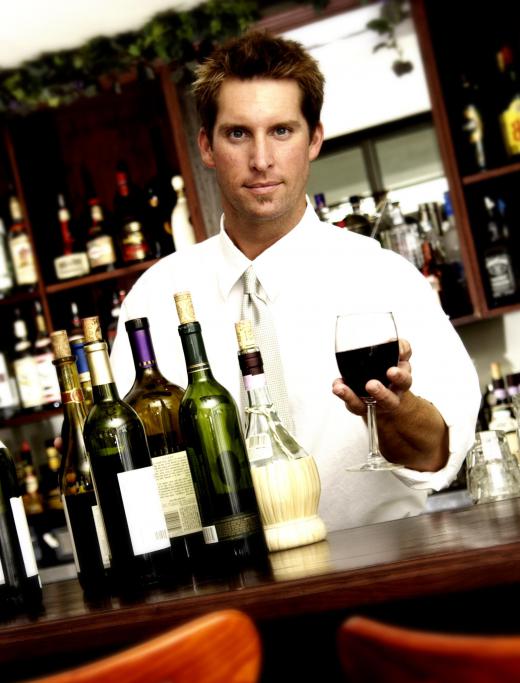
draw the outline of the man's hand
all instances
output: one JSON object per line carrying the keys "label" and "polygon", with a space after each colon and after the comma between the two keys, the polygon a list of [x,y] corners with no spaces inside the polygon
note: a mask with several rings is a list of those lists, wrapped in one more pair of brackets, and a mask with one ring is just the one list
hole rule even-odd
{"label": "man's hand", "polygon": [[[399,339],[399,358],[398,365],[388,369],[387,376],[391,383],[388,388],[376,380],[370,380],[366,385],[367,394],[377,400],[377,413],[391,413],[399,408],[403,396],[410,388],[412,384],[411,366],[409,361],[412,354],[411,346],[407,340]],[[362,400],[345,384],[342,378],[337,378],[333,384],[333,393],[343,400],[348,410],[357,415],[364,416],[366,412],[366,407]]]}

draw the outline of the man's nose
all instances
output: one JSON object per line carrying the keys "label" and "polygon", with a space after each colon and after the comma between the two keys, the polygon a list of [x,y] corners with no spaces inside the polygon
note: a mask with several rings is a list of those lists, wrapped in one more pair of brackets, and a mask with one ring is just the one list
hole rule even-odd
{"label": "man's nose", "polygon": [[261,136],[254,139],[251,152],[250,165],[251,167],[259,171],[265,171],[272,165],[273,161],[272,149],[268,139],[263,136]]}

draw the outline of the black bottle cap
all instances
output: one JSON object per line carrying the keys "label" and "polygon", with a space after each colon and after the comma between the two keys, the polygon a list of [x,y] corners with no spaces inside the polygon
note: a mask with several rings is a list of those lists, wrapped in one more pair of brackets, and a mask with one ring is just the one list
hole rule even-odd
{"label": "black bottle cap", "polygon": [[125,321],[125,329],[129,332],[140,330],[149,329],[149,323],[147,317],[140,317],[142,318],[137,318]]}

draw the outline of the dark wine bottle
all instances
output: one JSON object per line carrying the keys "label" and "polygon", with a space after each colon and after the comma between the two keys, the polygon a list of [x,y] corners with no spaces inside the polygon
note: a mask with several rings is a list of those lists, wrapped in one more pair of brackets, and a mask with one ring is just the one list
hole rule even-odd
{"label": "dark wine bottle", "polygon": [[185,390],[167,380],[161,373],[157,364],[147,318],[136,318],[125,322],[132,351],[136,374],[134,383],[124,400],[136,410],[144,425],[171,541],[177,563],[186,560],[187,567],[190,559],[195,563],[199,560],[203,546],[203,541],[200,515],[188,459],[179,427],[179,408]]}
{"label": "dark wine bottle", "polygon": [[0,614],[4,616],[10,612],[25,608],[30,611],[39,607],[42,600],[41,582],[30,536],[29,529],[19,488],[14,464],[10,454],[4,444],[0,440]]}
{"label": "dark wine bottle", "polygon": [[74,558],[78,579],[86,595],[95,595],[104,592],[107,588],[106,571],[110,565],[109,553],[104,526],[97,502],[88,458],[83,436],[83,429],[87,413],[81,389],[75,360],[72,354],[65,329],[51,333],[56,370],[60,386],[64,417],[62,428],[63,452],[59,476],[59,486],[68,529],[71,537]]}
{"label": "dark wine bottle", "polygon": [[84,319],[85,347],[93,388],[93,404],[84,425],[84,438],[94,479],[97,497],[104,521],[111,553],[111,564],[115,585],[125,592],[137,592],[159,581],[171,581],[174,575],[170,541],[142,421],[133,408],[120,399],[111,369],[106,342],[102,341],[98,317]]}
{"label": "dark wine bottle", "polygon": [[179,414],[181,429],[184,435],[196,490],[198,494],[204,537],[208,550],[208,555],[219,568],[232,569],[235,563],[261,562],[267,552],[247,454],[236,404],[228,391],[214,379],[208,361],[202,336],[200,323],[195,318],[190,292],[175,293],[175,301],[180,322],[179,330],[188,372],[188,386],[181,403]]}

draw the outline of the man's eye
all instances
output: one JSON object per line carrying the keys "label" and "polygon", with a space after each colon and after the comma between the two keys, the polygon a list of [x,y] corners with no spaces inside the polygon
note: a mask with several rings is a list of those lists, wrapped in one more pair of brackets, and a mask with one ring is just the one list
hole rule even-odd
{"label": "man's eye", "polygon": [[244,135],[244,131],[241,129],[233,129],[229,132],[229,136],[234,139],[241,139]]}
{"label": "man's eye", "polygon": [[283,126],[282,126],[275,128],[276,135],[281,136],[287,135],[290,132],[288,128]]}

